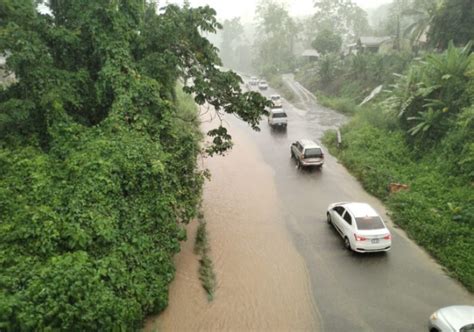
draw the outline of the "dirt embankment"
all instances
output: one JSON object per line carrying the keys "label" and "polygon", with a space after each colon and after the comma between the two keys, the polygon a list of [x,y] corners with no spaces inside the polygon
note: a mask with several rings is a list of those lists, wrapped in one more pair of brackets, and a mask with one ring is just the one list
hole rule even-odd
{"label": "dirt embankment", "polygon": [[198,278],[198,257],[192,253],[197,223],[189,225],[187,242],[183,244],[182,251],[176,258],[177,275],[171,286],[169,307],[158,317],[148,321],[146,330],[173,331],[215,331],[268,330],[275,331],[318,330],[319,322],[311,296],[308,277],[304,262],[291,243],[279,210],[279,203],[271,169],[265,164],[254,144],[235,128],[230,128],[235,145],[232,151],[226,156],[205,159],[204,164],[212,173],[212,180],[206,184],[204,192],[204,212],[210,239],[211,254],[217,278],[217,287],[214,300],[209,303]]}

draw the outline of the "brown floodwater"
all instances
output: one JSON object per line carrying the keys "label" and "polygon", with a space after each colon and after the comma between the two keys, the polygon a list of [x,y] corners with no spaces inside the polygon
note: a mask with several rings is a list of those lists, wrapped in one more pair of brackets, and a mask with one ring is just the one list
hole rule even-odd
{"label": "brown floodwater", "polygon": [[147,320],[145,331],[276,331],[319,330],[319,320],[316,307],[313,303],[308,273],[304,261],[293,245],[281,216],[280,205],[274,181],[274,173],[265,163],[253,142],[236,128],[230,128],[235,146],[225,157],[206,158],[203,163],[212,173],[211,181],[205,184],[203,206],[211,249],[210,256],[213,261],[217,284],[214,301],[209,302],[200,282],[198,274],[199,258],[193,252],[197,222],[188,225],[188,241],[182,244],[182,250],[175,258],[177,274],[170,287],[168,308],[158,316]]}

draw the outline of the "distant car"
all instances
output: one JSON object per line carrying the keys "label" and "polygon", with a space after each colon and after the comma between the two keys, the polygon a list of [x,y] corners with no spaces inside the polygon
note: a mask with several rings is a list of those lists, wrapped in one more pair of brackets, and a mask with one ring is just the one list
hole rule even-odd
{"label": "distant car", "polygon": [[271,102],[273,103],[272,108],[281,108],[282,106],[282,99],[280,95],[276,94],[272,95],[270,97]]}
{"label": "distant car", "polygon": [[344,240],[344,246],[348,249],[358,252],[364,253],[384,251],[390,250],[392,245],[391,238],[391,234],[379,214],[367,203],[353,203],[342,202],[330,204],[327,210],[327,222],[333,225]]}
{"label": "distant car", "polygon": [[450,306],[442,308],[438,310],[431,315],[429,319],[429,332],[474,332],[474,306],[460,305],[455,306]]}
{"label": "distant car", "polygon": [[281,127],[286,128],[287,126],[288,121],[286,112],[281,108],[272,108],[274,109],[270,109],[268,117],[268,122],[270,126],[275,127]]}
{"label": "distant car", "polygon": [[267,90],[268,88],[268,83],[264,80],[260,80],[258,84],[258,88],[261,90]]}
{"label": "distant car", "polygon": [[249,81],[249,85],[255,87],[258,85],[259,81],[257,77],[253,76],[252,76]]}
{"label": "distant car", "polygon": [[301,139],[291,144],[290,150],[291,152],[291,157],[295,159],[297,164],[298,168],[305,167],[315,166],[320,168],[324,163],[324,154],[321,147],[312,140],[305,139]]}

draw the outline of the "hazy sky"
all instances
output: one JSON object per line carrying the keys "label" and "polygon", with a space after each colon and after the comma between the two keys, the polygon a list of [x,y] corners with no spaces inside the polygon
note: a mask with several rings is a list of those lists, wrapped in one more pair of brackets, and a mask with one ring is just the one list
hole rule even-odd
{"label": "hazy sky", "polygon": [[[246,20],[251,19],[254,14],[256,5],[258,1],[256,0],[190,0],[192,6],[200,6],[208,4],[216,10],[217,14],[220,19],[226,19],[236,17],[238,16],[247,18]],[[309,15],[314,12],[313,5],[313,0],[286,0],[287,5],[291,15]],[[392,2],[392,0],[352,0],[355,2],[361,7],[365,9],[375,8],[383,4]],[[182,4],[183,0],[168,0],[169,2]],[[167,1],[160,1],[160,3],[166,3]]]}

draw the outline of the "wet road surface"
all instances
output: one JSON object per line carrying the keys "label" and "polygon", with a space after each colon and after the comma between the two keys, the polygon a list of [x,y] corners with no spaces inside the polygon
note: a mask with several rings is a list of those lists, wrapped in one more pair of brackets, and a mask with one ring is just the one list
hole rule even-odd
{"label": "wet road surface", "polygon": [[[321,316],[320,327],[324,331],[427,331],[427,321],[430,314],[440,307],[457,304],[474,304],[474,297],[459,284],[445,274],[441,268],[422,250],[406,237],[403,231],[393,226],[381,202],[365,192],[359,183],[333,157],[326,153],[326,162],[322,170],[298,170],[290,156],[290,143],[300,138],[309,138],[319,142],[325,130],[339,126],[347,120],[344,116],[317,104],[314,98],[288,75],[285,80],[299,96],[298,108],[284,101],[283,106],[288,114],[288,130],[273,130],[263,119],[260,132],[254,132],[245,124],[233,118],[228,117],[228,127],[243,130],[258,148],[265,162],[271,169],[281,203],[280,209],[295,246],[304,258],[311,280],[312,295]],[[371,254],[353,254],[343,249],[343,241],[333,228],[326,223],[326,209],[328,204],[340,201],[357,201],[368,202],[384,217],[392,233],[392,249],[389,253]],[[270,89],[263,93],[267,96],[276,92]]]}

